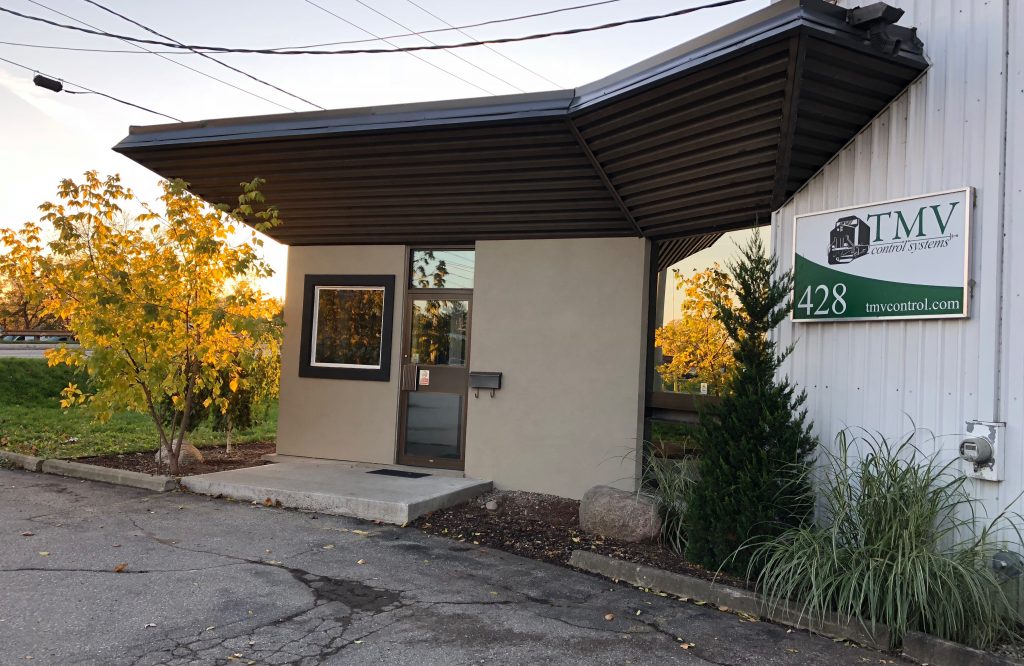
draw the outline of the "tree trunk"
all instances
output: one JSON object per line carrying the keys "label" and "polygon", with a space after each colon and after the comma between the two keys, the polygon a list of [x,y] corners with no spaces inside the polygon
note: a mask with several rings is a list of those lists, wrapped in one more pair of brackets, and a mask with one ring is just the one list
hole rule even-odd
{"label": "tree trunk", "polygon": [[226,452],[229,456],[232,452],[232,444],[233,424],[230,413],[225,417],[227,418],[226,437]]}
{"label": "tree trunk", "polygon": [[[164,445],[169,473],[173,476],[177,476],[180,472],[178,457],[178,452],[176,451],[172,441],[168,440]],[[180,447],[178,449],[180,452]]]}

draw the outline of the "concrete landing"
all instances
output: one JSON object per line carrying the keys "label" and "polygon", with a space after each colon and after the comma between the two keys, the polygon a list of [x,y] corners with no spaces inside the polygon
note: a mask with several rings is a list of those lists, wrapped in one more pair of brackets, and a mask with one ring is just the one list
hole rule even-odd
{"label": "concrete landing", "polygon": [[282,462],[261,466],[185,477],[180,480],[182,486],[195,493],[261,502],[268,498],[284,506],[401,525],[432,511],[462,503],[491,489],[493,482],[431,474],[420,478],[407,478],[367,473],[390,466],[356,465],[346,462],[312,460]]}

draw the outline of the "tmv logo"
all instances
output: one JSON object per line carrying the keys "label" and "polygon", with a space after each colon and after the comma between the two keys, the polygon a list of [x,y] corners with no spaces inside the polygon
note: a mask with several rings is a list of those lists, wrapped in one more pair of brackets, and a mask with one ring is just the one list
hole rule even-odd
{"label": "tmv logo", "polygon": [[[920,207],[909,221],[903,210],[897,209],[885,212],[868,214],[867,221],[853,215],[839,218],[830,232],[828,256],[828,264],[841,264],[850,262],[869,253],[873,243],[877,249],[873,253],[903,252],[910,240],[921,239],[942,238],[946,233],[950,220],[960,201],[954,201],[947,204],[937,204]],[[949,240],[941,244],[912,244],[911,250],[945,246]],[[943,213],[947,205],[949,210]]]}

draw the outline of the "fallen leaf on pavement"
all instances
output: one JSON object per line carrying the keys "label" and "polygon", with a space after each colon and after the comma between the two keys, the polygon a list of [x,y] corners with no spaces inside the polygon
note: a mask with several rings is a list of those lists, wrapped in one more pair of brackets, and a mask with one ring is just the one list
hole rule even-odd
{"label": "fallen leaf on pavement", "polygon": [[39,553],[38,554],[45,557],[50,555],[51,554],[47,551],[39,551]]}
{"label": "fallen leaf on pavement", "polygon": [[327,544],[322,547],[322,549],[327,550],[333,549],[335,546],[332,544]]}
{"label": "fallen leaf on pavement", "polygon": [[693,647],[695,647],[695,644],[687,642],[685,642],[680,644],[680,648],[685,649],[683,650],[688,650]]}
{"label": "fallen leaf on pavement", "polygon": [[118,573],[122,573],[127,570],[129,564],[125,563],[119,563],[114,567],[113,572]]}
{"label": "fallen leaf on pavement", "polygon": [[362,530],[353,529],[351,532],[362,536],[369,536],[370,534],[369,532]]}
{"label": "fallen leaf on pavement", "polygon": [[147,623],[146,625],[145,623],[145,628],[153,628],[157,626],[155,623]]}
{"label": "fallen leaf on pavement", "polygon": [[206,627],[205,631],[211,631],[215,629],[215,626],[208,626],[210,627]]}
{"label": "fallen leaf on pavement", "polygon": [[28,531],[21,533],[21,536],[25,537],[29,537],[34,536],[34,533],[30,531]]}
{"label": "fallen leaf on pavement", "polygon": [[609,613],[604,616],[605,621],[610,621],[614,620],[615,616],[613,613]]}
{"label": "fallen leaf on pavement", "polygon": [[362,565],[366,563],[364,559],[360,559],[355,563],[358,565]]}

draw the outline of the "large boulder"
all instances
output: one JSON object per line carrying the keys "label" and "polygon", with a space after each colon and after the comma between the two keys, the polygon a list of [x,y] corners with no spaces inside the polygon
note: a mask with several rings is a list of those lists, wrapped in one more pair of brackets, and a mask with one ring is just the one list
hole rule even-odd
{"label": "large boulder", "polygon": [[661,531],[661,522],[656,500],[646,495],[621,490],[608,486],[599,485],[588,490],[582,498],[579,509],[579,522],[581,530],[610,538],[633,543],[657,541]]}
{"label": "large boulder", "polygon": [[[185,442],[181,445],[178,458],[179,465],[184,466],[188,466],[197,463],[204,463],[204,458],[201,452],[192,444]],[[154,457],[157,464],[167,464],[169,457],[165,449],[161,445]]]}

